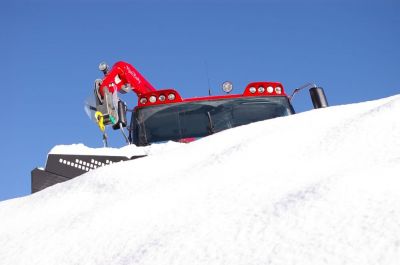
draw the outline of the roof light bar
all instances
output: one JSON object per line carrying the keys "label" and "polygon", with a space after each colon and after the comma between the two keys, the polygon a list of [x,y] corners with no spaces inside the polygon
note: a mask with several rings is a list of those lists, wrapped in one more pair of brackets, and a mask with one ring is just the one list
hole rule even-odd
{"label": "roof light bar", "polygon": [[282,84],[278,82],[253,82],[248,84],[245,90],[243,95],[246,96],[254,96],[258,95],[269,96],[278,96],[282,95],[286,96],[283,89]]}
{"label": "roof light bar", "polygon": [[162,104],[166,104],[170,103],[181,102],[182,100],[178,92],[173,89],[164,89],[162,90],[152,91],[148,93],[141,95],[141,96],[138,101],[138,107],[146,105],[146,106]]}

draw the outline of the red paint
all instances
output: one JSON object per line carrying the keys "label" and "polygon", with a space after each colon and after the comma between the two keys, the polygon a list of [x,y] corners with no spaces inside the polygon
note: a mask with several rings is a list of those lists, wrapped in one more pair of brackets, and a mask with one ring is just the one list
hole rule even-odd
{"label": "red paint", "polygon": [[196,138],[192,137],[188,138],[183,138],[178,140],[178,142],[183,143],[188,143],[192,142],[196,140]]}
{"label": "red paint", "polygon": [[157,90],[133,67],[133,66],[125,62],[117,62],[107,74],[103,80],[100,90],[101,95],[104,96],[103,91],[106,87],[112,94],[116,91],[120,91],[123,85],[130,85],[132,90],[139,96],[146,93]]}

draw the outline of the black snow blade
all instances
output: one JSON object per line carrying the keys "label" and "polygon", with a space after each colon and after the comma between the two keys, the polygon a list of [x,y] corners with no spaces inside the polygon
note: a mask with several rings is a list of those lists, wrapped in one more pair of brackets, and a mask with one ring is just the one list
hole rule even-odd
{"label": "black snow blade", "polygon": [[47,160],[45,169],[34,168],[31,173],[31,189],[32,193],[36,192],[53,185],[59,183],[69,180],[99,167],[123,161],[131,160],[145,156],[144,155],[128,157],[122,156],[113,156],[91,155],[82,155],[60,154],[49,154]]}

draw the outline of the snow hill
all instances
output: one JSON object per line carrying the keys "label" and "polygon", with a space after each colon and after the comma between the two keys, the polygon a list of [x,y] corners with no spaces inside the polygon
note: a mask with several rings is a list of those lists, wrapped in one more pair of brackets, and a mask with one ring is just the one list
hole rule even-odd
{"label": "snow hill", "polygon": [[[71,181],[51,187],[33,195],[0,203],[0,264],[15,265],[37,264],[44,265],[83,264],[87,265],[170,264],[227,264],[231,265],[270,264],[400,264],[400,95],[375,101],[311,111],[288,117],[265,121],[225,131],[189,144],[166,143],[157,147],[157,152],[147,152],[150,156],[132,161],[118,163],[89,172]],[[60,152],[67,149],[59,147]]]}

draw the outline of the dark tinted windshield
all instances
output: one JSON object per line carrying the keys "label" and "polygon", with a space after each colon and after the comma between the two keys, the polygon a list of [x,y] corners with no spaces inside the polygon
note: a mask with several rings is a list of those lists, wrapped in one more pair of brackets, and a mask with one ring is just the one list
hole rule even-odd
{"label": "dark tinted windshield", "polygon": [[162,105],[138,109],[132,119],[133,137],[134,143],[138,145],[144,145],[155,142],[181,139],[202,137],[230,128],[272,118],[290,115],[294,113],[293,109],[286,97],[247,97],[245,98],[236,98],[208,101],[188,102],[176,104]]}

